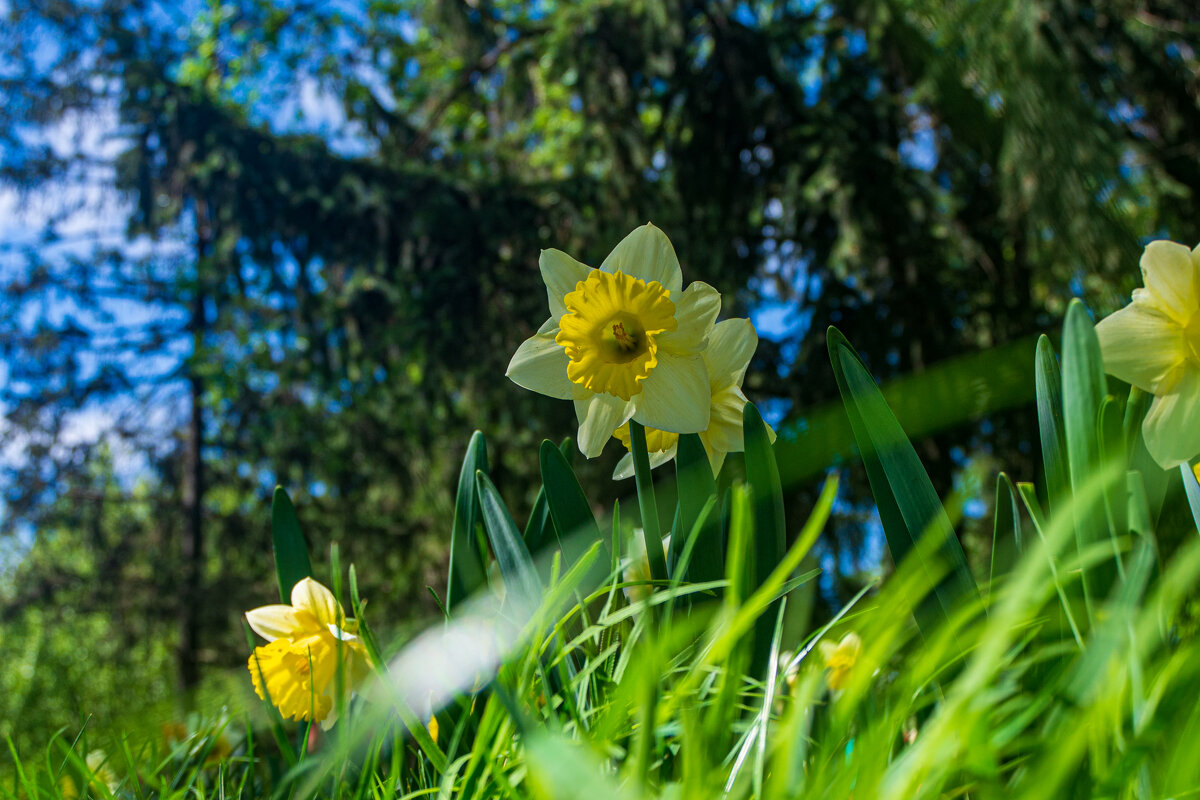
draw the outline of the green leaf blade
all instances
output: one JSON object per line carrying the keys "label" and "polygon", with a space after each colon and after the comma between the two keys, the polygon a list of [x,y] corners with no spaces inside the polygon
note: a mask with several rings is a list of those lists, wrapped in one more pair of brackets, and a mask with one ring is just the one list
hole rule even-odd
{"label": "green leaf blade", "polygon": [[934,602],[925,602],[918,610],[918,622],[923,630],[930,630],[937,617],[950,618],[962,598],[977,596],[977,588],[968,568],[962,548],[929,478],[914,449],[883,397],[882,393],[848,341],[836,328],[829,327],[827,342],[836,380],[868,475],[888,544],[894,560],[899,564],[927,534],[937,543],[933,551],[945,562],[943,571],[928,563],[927,570],[944,572],[934,589]]}
{"label": "green leaf blade", "polygon": [[481,521],[480,506],[477,495],[476,473],[488,473],[488,462],[485,438],[480,431],[475,431],[468,445],[460,472],[455,502],[455,509],[451,535],[449,570],[445,606],[451,613],[455,606],[486,582],[483,555],[479,552],[475,533],[476,527]]}
{"label": "green leaf blade", "polygon": [[282,602],[289,603],[292,588],[303,579],[312,575],[312,569],[306,543],[300,528],[296,512],[288,494],[281,486],[277,486],[274,492],[271,511],[273,550],[278,583]]}

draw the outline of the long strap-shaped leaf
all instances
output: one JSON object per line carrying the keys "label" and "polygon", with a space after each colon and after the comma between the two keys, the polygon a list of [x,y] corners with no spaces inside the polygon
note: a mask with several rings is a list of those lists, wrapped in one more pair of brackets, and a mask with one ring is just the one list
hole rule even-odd
{"label": "long strap-shaped leaf", "polygon": [[990,576],[993,590],[998,579],[1006,575],[1013,569],[1023,549],[1021,521],[1016,491],[1008,475],[1002,472],[998,474],[995,500],[994,523]]}
{"label": "long strap-shaped leaf", "polygon": [[[1074,299],[1068,307],[1063,330],[1062,398],[1066,445],[1072,490],[1077,495],[1085,483],[1100,470],[1102,463],[1098,430],[1100,408],[1106,394],[1105,379],[1098,340],[1086,309],[1080,301]],[[1082,552],[1091,544],[1110,535],[1103,505],[1074,503],[1071,507],[1075,517],[1075,529],[1078,552]],[[1105,594],[1112,581],[1098,587],[1095,570],[1083,570],[1081,584],[1089,618],[1094,619],[1094,601]]]}
{"label": "long strap-shaped leaf", "polygon": [[488,476],[482,472],[476,472],[478,494],[484,522],[506,590],[506,604],[511,599],[526,613],[531,613],[541,599],[541,585],[536,573],[532,558],[506,506]]}
{"label": "long strap-shaped leaf", "polygon": [[[540,449],[540,468],[547,505],[559,538],[559,545],[564,557],[563,569],[568,569],[576,564],[585,552],[596,542],[601,540],[599,528],[583,490],[572,468],[559,448],[549,440],[543,440]],[[603,579],[605,572],[603,561],[597,560],[585,581],[585,591],[592,591]]]}
{"label": "long strap-shaped leaf", "polygon": [[274,492],[272,507],[272,533],[274,557],[280,593],[282,602],[289,603],[291,590],[300,581],[313,574],[305,540],[301,532],[295,510],[286,491],[281,487],[277,486]]}
{"label": "long strap-shaped leaf", "polygon": [[929,569],[944,574],[934,588],[935,602],[925,602],[918,610],[918,623],[924,631],[929,631],[939,616],[948,617],[963,597],[975,598],[977,590],[958,539],[922,464],[879,389],[848,341],[836,328],[830,327],[827,334],[827,344],[836,379],[868,476],[888,545],[894,560],[899,564],[910,552],[921,553],[916,544],[925,536],[933,537],[936,548],[930,551],[944,559],[949,571],[929,565]]}
{"label": "long strap-shaped leaf", "polygon": [[485,582],[484,563],[478,548],[475,530],[480,521],[480,508],[477,496],[476,473],[480,471],[486,473],[488,469],[486,443],[482,432],[474,431],[465,455],[459,478],[451,537],[449,570],[446,600],[447,611],[452,611],[455,605],[460,603]]}
{"label": "long strap-shaped leaf", "polygon": [[1070,483],[1063,414],[1061,373],[1056,355],[1048,337],[1043,335],[1038,338],[1035,356],[1035,381],[1040,441],[1045,472],[1047,507],[1052,515],[1069,505]]}
{"label": "long strap-shaped leaf", "polygon": [[[748,402],[743,409],[746,475],[753,499],[753,584],[748,587],[751,592],[756,591],[766,580],[784,557],[785,549],[785,532],[784,505],[779,473],[767,428],[755,406]],[[779,601],[774,601],[756,621],[750,673],[756,677],[765,675],[768,667]]]}
{"label": "long strap-shaped leaf", "polygon": [[[704,445],[697,434],[682,434],[679,439],[676,461],[678,501],[678,523],[671,544],[673,552],[686,546],[686,533],[691,531],[702,510],[709,501],[716,498],[717,486]],[[718,513],[712,513],[699,532],[686,568],[685,580],[696,583],[720,580],[724,575],[724,545]]]}

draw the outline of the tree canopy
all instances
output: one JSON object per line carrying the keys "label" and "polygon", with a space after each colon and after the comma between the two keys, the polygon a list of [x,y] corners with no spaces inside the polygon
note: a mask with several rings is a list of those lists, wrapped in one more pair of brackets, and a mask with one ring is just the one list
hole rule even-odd
{"label": "tree canopy", "polygon": [[[534,498],[533,460],[509,457],[571,432],[568,405],[520,391],[502,377],[512,351],[545,317],[538,250],[554,246],[594,265],[625,232],[650,219],[671,236],[689,279],[707,280],[725,295],[725,315],[754,315],[763,341],[747,379],[748,395],[776,411],[783,441],[802,441],[812,411],[837,395],[820,332],[836,323],[876,375],[901,376],[1042,331],[1073,295],[1108,310],[1134,285],[1141,243],[1159,235],[1190,241],[1200,202],[1200,18],[1187,2],[982,0],[978,3],[646,0],[275,3],[253,0],[179,4],[134,0],[11,2],[0,30],[0,177],[15,202],[0,245],[5,538],[25,542],[1,601],[6,619],[36,614],[112,607],[111,586],[164,598],[143,635],[176,646],[183,683],[195,683],[198,663],[232,664],[240,611],[257,604],[270,580],[266,506],[276,482],[292,491],[314,550],[338,540],[344,560],[362,562],[366,594],[391,608],[434,609],[425,585],[441,588],[453,483],[472,428],[483,428],[493,446],[493,476],[510,497]],[[965,417],[925,440],[922,456],[943,493],[993,456],[1029,465],[1033,414],[1021,409]],[[861,543],[862,478],[852,482],[839,531]],[[99,408],[115,423],[103,436],[75,436],[70,421]],[[112,447],[133,455],[138,478],[114,474]],[[116,218],[122,235],[97,231],[96,221]],[[611,471],[615,444],[589,471]],[[196,612],[201,596],[220,596],[223,604]]]}

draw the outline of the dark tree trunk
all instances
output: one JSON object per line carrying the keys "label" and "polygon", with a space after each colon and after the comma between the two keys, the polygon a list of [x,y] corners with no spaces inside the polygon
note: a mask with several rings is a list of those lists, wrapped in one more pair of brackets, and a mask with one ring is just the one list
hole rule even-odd
{"label": "dark tree trunk", "polygon": [[199,621],[202,583],[202,565],[204,560],[202,507],[204,492],[203,433],[203,379],[200,367],[204,331],[206,326],[204,278],[205,264],[210,248],[210,235],[205,204],[199,199],[196,204],[196,277],[190,325],[193,341],[193,356],[188,366],[191,407],[186,455],[188,463],[185,473],[185,511],[186,527],[182,544],[183,587],[180,618],[179,674],[181,687],[185,692],[195,687],[199,680]]}

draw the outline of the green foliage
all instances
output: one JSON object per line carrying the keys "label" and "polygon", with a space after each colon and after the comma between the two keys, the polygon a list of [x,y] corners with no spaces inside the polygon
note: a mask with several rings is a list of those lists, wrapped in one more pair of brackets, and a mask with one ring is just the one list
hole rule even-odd
{"label": "green foliage", "polygon": [[[649,218],[671,233],[689,273],[720,287],[733,314],[766,300],[804,310],[755,357],[746,392],[792,405],[774,452],[788,514],[807,513],[817,492],[807,483],[839,458],[850,465],[825,544],[835,556],[858,552],[871,495],[889,496],[852,461],[854,440],[817,332],[837,323],[877,378],[900,429],[916,442],[926,500],[961,484],[955,450],[1032,480],[1037,469],[1028,339],[1078,293],[1102,310],[1136,282],[1137,240],[1167,231],[1182,239],[1200,215],[1197,64],[1188,4],[1026,2],[648,3],[637,0],[529,3],[389,2],[293,9],[263,0],[211,4],[187,21],[155,4],[11,1],[1,11],[3,185],[20,189],[20,206],[92,192],[75,176],[112,173],[113,210],[139,247],[75,249],[66,207],[27,243],[5,247],[0,316],[5,514],[0,533],[24,558],[0,588],[0,647],[24,665],[33,629],[66,642],[94,637],[115,649],[95,683],[119,689],[112,700],[71,698],[73,679],[38,683],[38,709],[26,684],[5,672],[11,710],[32,742],[86,714],[119,710],[148,659],[147,701],[171,691],[170,652],[180,674],[242,667],[239,614],[275,590],[263,547],[271,487],[284,485],[300,505],[314,554],[338,540],[347,559],[360,564],[373,611],[396,621],[434,611],[424,587],[441,586],[452,547],[448,607],[484,588],[486,553],[470,430],[488,435],[489,474],[537,554],[559,533],[531,448],[571,424],[569,408],[514,391],[501,377],[509,354],[544,313],[535,264],[540,247],[556,246],[595,261],[608,243]],[[1068,440],[1120,461],[1113,406],[1100,418],[1062,416],[1061,377],[1047,340],[1035,362],[1046,492],[1016,488],[1041,535],[1070,507],[1089,517],[1079,549],[1050,566],[1064,592],[1082,590],[1075,569],[1096,544],[1129,560],[1125,526],[1155,538],[1164,557],[1191,541],[1182,481],[1147,462],[1136,401],[1124,405],[1127,464],[1105,477],[1101,507],[1074,503],[1086,477],[1069,472]],[[650,542],[656,579],[723,579],[736,496],[723,494],[685,560],[679,535],[715,495],[707,477],[681,478],[671,554],[661,566]],[[70,416],[114,401],[123,408],[116,435],[150,471],[147,483],[94,479],[108,465],[102,444],[73,439]],[[73,156],[43,142],[75,119],[87,130],[112,115],[120,155]],[[322,138],[280,119],[289,101],[312,91],[346,114],[346,126]],[[593,510],[610,507],[622,489],[596,480],[612,467],[605,459],[573,467]],[[997,528],[979,520],[958,527],[973,564]],[[828,619],[855,589],[833,575],[814,618]],[[640,515],[651,522],[673,499],[662,485]],[[148,304],[147,322],[107,305],[111,298]],[[720,700],[733,708],[741,687],[727,682]],[[759,624],[761,648],[777,622],[769,613]],[[681,441],[679,467],[702,460]],[[534,562],[544,586],[552,566]]]}
{"label": "green foliage", "polygon": [[[831,480],[785,554],[757,583],[740,554],[758,550],[756,494],[739,481],[732,486],[722,533],[732,544],[722,580],[692,584],[677,577],[637,600],[624,597],[621,568],[591,582],[603,543],[595,540],[573,565],[538,585],[530,556],[495,487],[482,472],[475,473],[484,521],[509,591],[523,585],[533,604],[499,603],[486,592],[384,659],[362,609],[353,570],[350,577],[352,605],[378,669],[377,680],[333,731],[292,752],[287,729],[276,731],[277,750],[250,717],[215,722],[193,719],[160,741],[56,737],[45,750],[15,749],[12,775],[0,784],[0,797],[60,798],[83,786],[95,796],[169,798],[278,796],[348,798],[444,796],[519,799],[729,797],[733,798],[870,797],[937,798],[965,794],[1019,798],[1181,796],[1200,785],[1190,734],[1200,722],[1194,699],[1200,680],[1200,642],[1174,633],[1187,620],[1200,578],[1200,538],[1194,537],[1158,568],[1152,530],[1120,540],[1126,561],[1093,624],[1072,633],[1052,623],[1084,574],[1112,558],[1105,545],[1078,550],[1076,530],[1086,502],[1102,512],[1106,504],[1105,464],[1096,462],[1094,478],[1073,489],[1055,515],[1043,517],[1028,484],[1000,484],[1009,506],[1017,493],[1027,500],[1038,535],[995,572],[986,607],[973,593],[960,596],[954,610],[913,625],[914,614],[934,600],[940,581],[919,541],[883,586],[860,592],[831,619],[790,638],[782,625],[787,596],[815,580],[815,572],[796,572],[828,523],[838,488]],[[762,677],[748,668],[746,638],[766,618],[772,620],[768,668]],[[876,401],[847,375],[850,408],[873,409],[866,433],[890,429]],[[431,735],[414,712],[423,691],[455,723]],[[710,488],[677,563],[686,572],[692,544],[716,501]],[[830,652],[852,630],[862,644],[839,667]],[[895,483],[913,463],[876,456],[884,476]],[[720,586],[728,589],[722,604],[686,603]],[[1017,535],[1016,510],[1005,510],[995,525]],[[556,478],[559,501],[575,497],[576,487]],[[464,686],[439,672],[452,664],[469,679]]]}
{"label": "green foliage", "polygon": [[465,455],[459,477],[449,551],[448,579],[445,603],[447,610],[453,609],[456,604],[484,585],[483,559],[479,545],[478,527],[482,524],[480,505],[477,490],[476,474],[480,472],[487,473],[488,469],[486,442],[482,432],[476,431],[472,436]]}
{"label": "green foliage", "polygon": [[915,451],[870,375],[845,337],[833,327],[827,336],[830,359],[871,484],[883,529],[894,560],[900,562],[911,554],[924,565],[934,589],[936,604],[924,608],[917,619],[924,630],[953,615],[961,604],[976,596],[976,586],[948,517]]}
{"label": "green foliage", "polygon": [[274,558],[281,600],[285,604],[290,604],[291,589],[303,579],[313,575],[306,542],[301,531],[294,507],[285,490],[281,487],[276,487],[273,497],[271,511],[271,523]]}

